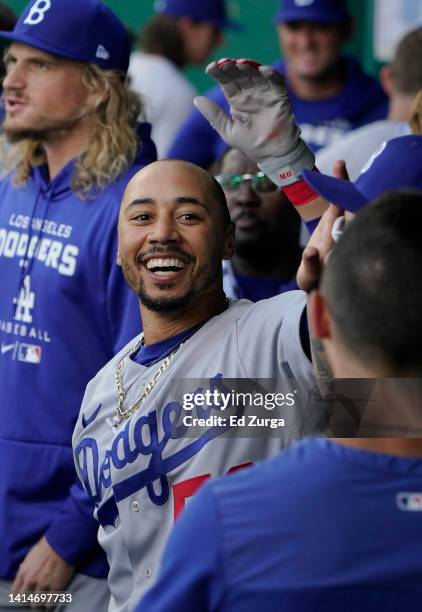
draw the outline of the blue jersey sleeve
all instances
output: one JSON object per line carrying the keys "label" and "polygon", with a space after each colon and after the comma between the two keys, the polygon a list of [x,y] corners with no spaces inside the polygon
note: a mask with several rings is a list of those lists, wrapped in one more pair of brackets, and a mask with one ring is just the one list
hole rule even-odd
{"label": "blue jersey sleeve", "polygon": [[[70,564],[76,567],[85,562],[98,544],[97,540],[98,522],[93,516],[94,507],[93,503],[78,481],[72,486],[68,497],[64,503],[61,510],[45,534],[47,541],[57,554]],[[103,571],[97,577],[106,577],[108,569],[106,560],[104,555]]]}
{"label": "blue jersey sleeve", "polygon": [[224,566],[220,551],[219,538],[219,525],[217,508],[210,486],[205,486],[190,502],[175,526],[170,536],[164,553],[160,575],[157,582],[142,600],[136,612],[185,612],[189,610],[200,610],[204,612],[219,609],[223,591],[223,582]]}

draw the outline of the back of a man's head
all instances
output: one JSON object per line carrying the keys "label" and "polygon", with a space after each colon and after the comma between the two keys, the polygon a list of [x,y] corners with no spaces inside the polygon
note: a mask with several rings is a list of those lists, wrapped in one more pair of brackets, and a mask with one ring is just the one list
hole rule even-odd
{"label": "back of a man's head", "polygon": [[362,211],[349,226],[329,257],[323,277],[321,290],[325,298],[339,338],[345,349],[365,367],[380,368],[392,377],[411,376],[422,376],[422,288],[420,284],[420,272],[422,268],[422,192],[396,191],[386,194]]}
{"label": "back of a man's head", "polygon": [[422,27],[407,33],[398,44],[391,66],[391,78],[394,89],[400,93],[410,95],[415,95],[422,86],[422,61],[419,60],[422,58]]}

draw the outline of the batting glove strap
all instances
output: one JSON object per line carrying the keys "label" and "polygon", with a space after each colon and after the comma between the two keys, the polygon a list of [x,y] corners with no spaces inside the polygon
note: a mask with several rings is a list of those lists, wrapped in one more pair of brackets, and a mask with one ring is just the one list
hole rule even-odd
{"label": "batting glove strap", "polygon": [[306,168],[312,170],[315,166],[315,155],[300,137],[293,150],[284,155],[263,161],[259,165],[260,169],[276,184],[281,187],[288,186],[302,179],[302,171]]}

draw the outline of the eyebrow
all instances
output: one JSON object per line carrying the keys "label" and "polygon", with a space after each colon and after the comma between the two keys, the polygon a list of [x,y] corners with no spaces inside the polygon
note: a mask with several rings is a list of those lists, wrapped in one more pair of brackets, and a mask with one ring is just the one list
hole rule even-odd
{"label": "eyebrow", "polygon": [[[204,203],[198,199],[192,196],[180,196],[175,199],[175,203],[178,205],[188,204],[192,204],[204,208],[207,213],[210,213],[208,206]],[[144,198],[137,198],[131,201],[129,205],[127,206],[126,211],[133,207],[140,205],[149,204],[156,204],[156,201],[152,198],[146,197]]]}
{"label": "eyebrow", "polygon": [[[25,63],[37,61],[43,61],[52,65],[60,65],[60,59],[51,54],[45,53],[47,54],[32,55],[22,58]],[[6,64],[16,60],[20,59],[10,51],[10,49],[6,49],[3,53],[3,60]]]}

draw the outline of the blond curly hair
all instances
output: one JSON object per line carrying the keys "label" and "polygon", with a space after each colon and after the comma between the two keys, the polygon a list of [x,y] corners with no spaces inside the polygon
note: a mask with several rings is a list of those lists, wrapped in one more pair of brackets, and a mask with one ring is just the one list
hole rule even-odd
{"label": "blond curly hair", "polygon": [[413,133],[418,135],[422,135],[422,88],[416,95],[412,105],[411,112],[410,120],[409,122]]}
{"label": "blond curly hair", "polygon": [[[83,199],[92,197],[120,176],[134,161],[139,144],[136,128],[137,121],[142,109],[142,103],[138,94],[130,90],[120,74],[115,71],[105,71],[92,64],[82,64],[82,81],[89,93],[95,94],[99,101],[91,120],[90,147],[80,155],[75,166],[75,171],[71,184],[72,189]],[[19,185],[25,183],[31,175],[33,167],[45,163],[46,159],[41,141],[26,139],[16,144],[8,151],[6,165],[15,169],[14,184]]]}

